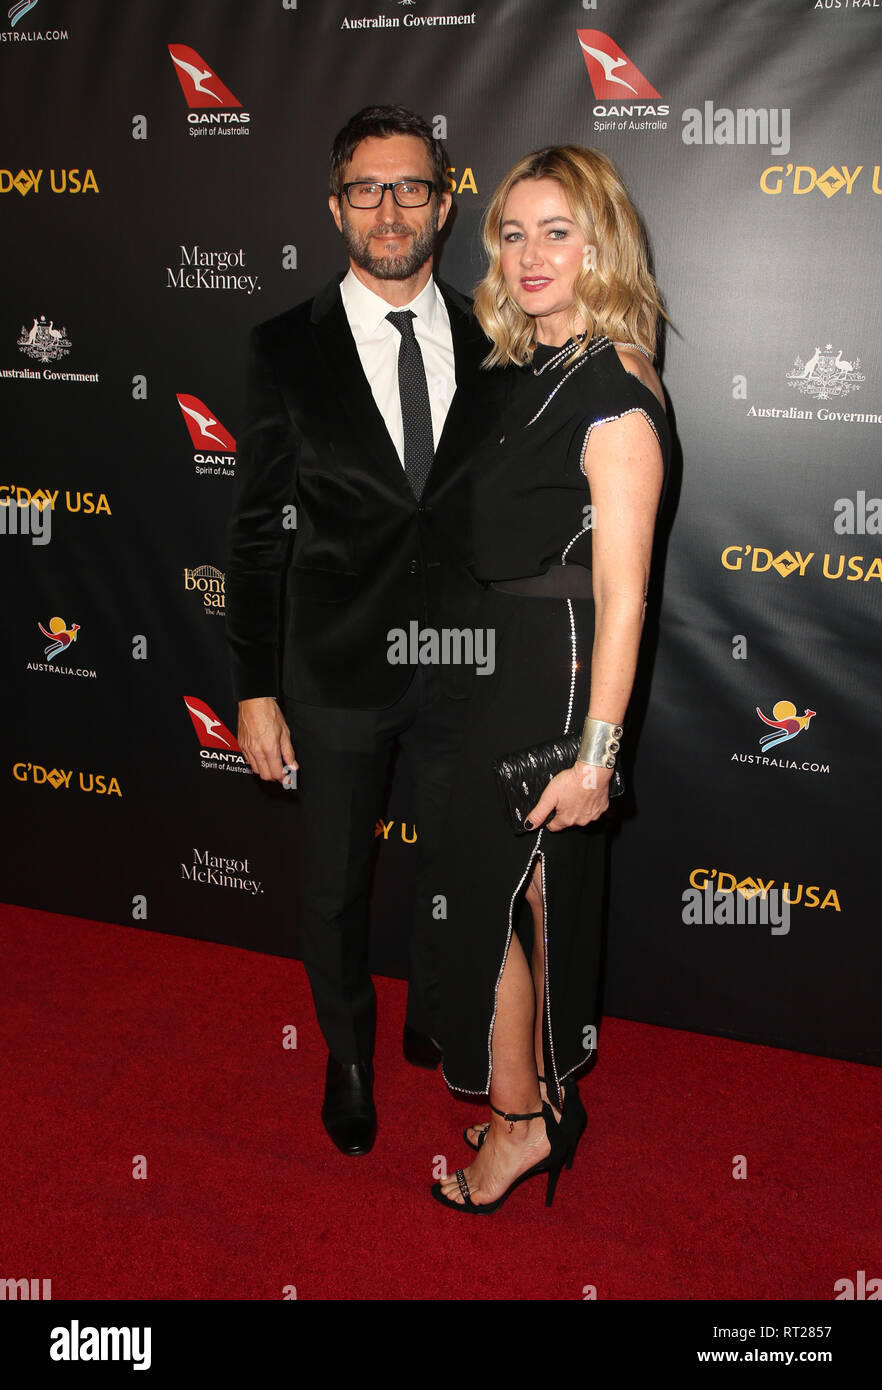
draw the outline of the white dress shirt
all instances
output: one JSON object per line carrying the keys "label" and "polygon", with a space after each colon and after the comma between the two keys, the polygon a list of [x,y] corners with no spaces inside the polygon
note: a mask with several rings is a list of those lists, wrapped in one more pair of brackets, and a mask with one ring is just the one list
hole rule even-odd
{"label": "white dress shirt", "polygon": [[[341,298],[367,380],[403,466],[404,443],[398,379],[398,355],[402,334],[385,318],[389,311],[400,311],[366,287],[350,269],[340,285]],[[412,310],[414,332],[422,354],[428,386],[435,450],[438,444],[455,388],[454,351],[447,307],[432,276],[415,300],[399,308]]]}

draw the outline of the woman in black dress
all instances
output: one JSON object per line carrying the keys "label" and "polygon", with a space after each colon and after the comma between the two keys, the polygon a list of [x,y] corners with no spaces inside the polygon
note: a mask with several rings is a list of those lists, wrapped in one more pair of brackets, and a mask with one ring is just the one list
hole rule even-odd
{"label": "woman in black dress", "polygon": [[[548,1172],[548,1205],[564,1160],[569,1166],[586,1119],[572,1075],[594,1047],[605,847],[603,822],[618,742],[632,688],[642,629],[655,524],[668,469],[669,435],[661,385],[652,364],[661,307],[638,218],[612,163],[595,151],[564,145],[522,159],[503,180],[488,209],[483,234],[490,267],[477,292],[474,311],[494,346],[486,365],[511,364],[511,388],[499,440],[474,461],[474,572],[485,588],[479,625],[495,636],[493,672],[476,674],[465,742],[451,802],[441,883],[447,911],[441,943],[442,1073],[452,1090],[490,1095],[491,1118],[464,1135],[476,1154],[471,1164],[432,1186],[433,1197],[461,1211],[490,1213],[527,1176]],[[513,832],[492,769],[493,760],[584,729],[578,760],[553,778],[525,822],[531,834]],[[531,910],[517,921],[523,898]]]}

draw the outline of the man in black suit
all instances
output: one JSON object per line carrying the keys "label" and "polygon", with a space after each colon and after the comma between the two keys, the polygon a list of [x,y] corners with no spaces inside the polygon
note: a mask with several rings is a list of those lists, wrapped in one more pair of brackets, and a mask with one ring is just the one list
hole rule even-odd
{"label": "man in black suit", "polygon": [[319,1021],[329,1048],[322,1119],[331,1138],[345,1154],[367,1154],[377,1132],[372,1087],[376,997],[367,965],[367,895],[375,829],[395,747],[406,756],[413,784],[419,851],[404,1052],[416,1065],[437,1066],[434,934],[445,926],[432,915],[432,867],[474,670],[462,664],[397,664],[390,649],[393,631],[468,629],[479,590],[467,569],[467,453],[490,416],[487,377],[478,370],[488,346],[463,297],[433,277],[433,253],[450,209],[446,151],[422,119],[401,107],[367,107],[340,131],[332,149],[330,210],[349,254],[350,270],[324,287],[315,298],[257,327],[252,336],[246,426],[240,441],[229,538],[226,607],[241,748],[257,775],[280,781],[295,767],[302,810],[304,880],[301,886],[301,945]]}

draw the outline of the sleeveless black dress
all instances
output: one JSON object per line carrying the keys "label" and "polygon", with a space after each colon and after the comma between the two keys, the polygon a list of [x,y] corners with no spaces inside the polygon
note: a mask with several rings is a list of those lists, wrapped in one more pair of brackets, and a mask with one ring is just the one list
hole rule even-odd
{"label": "sleeveless black dress", "polygon": [[[485,587],[475,625],[495,633],[494,670],[474,677],[464,744],[454,781],[438,884],[446,900],[446,918],[439,926],[440,1027],[444,1078],[455,1091],[485,1095],[489,1091],[498,986],[513,930],[533,930],[522,896],[535,860],[541,861],[545,930],[544,1072],[550,1097],[559,1102],[562,1080],[586,1061],[592,1046],[598,988],[606,833],[603,817],[587,826],[517,835],[510,827],[492,768],[493,759],[581,729],[588,706],[595,615],[589,576],[577,573],[554,590],[579,597],[535,596],[494,588],[493,584],[544,575],[558,565],[591,567],[590,493],[582,464],[591,429],[638,410],[659,438],[667,483],[670,443],[666,414],[652,391],[624,367],[609,338],[595,338],[584,357],[568,363],[573,343],[562,349],[537,345],[532,367],[516,369],[498,440],[478,454],[472,468],[475,575]],[[531,936],[521,936],[529,962]]]}

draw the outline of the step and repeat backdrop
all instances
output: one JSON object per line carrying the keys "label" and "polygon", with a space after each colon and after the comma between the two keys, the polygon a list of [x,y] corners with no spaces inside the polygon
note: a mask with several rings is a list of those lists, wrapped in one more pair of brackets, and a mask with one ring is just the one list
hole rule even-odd
{"label": "step and repeat backdrop", "polygon": [[[327,207],[327,153],[336,130],[365,103],[399,101],[421,112],[448,144],[457,215],[440,262],[444,278],[468,292],[482,273],[479,221],[494,186],[517,157],[546,143],[577,142],[604,150],[617,164],[648,227],[655,270],[672,321],[659,359],[677,439],[625,767],[629,788],[612,837],[605,1012],[879,1065],[880,938],[878,825],[882,369],[878,251],[882,193],[879,99],[882,4],[873,0],[334,0],[21,0],[2,3],[0,394],[3,421],[0,508],[6,712],[3,724],[4,900],[15,903],[296,957],[299,826],[296,795],[253,778],[237,748],[224,630],[225,529],[242,420],[245,349],[250,326],[308,297],[345,263]],[[401,769],[377,828],[372,966],[403,976],[409,894],[419,830]]]}

